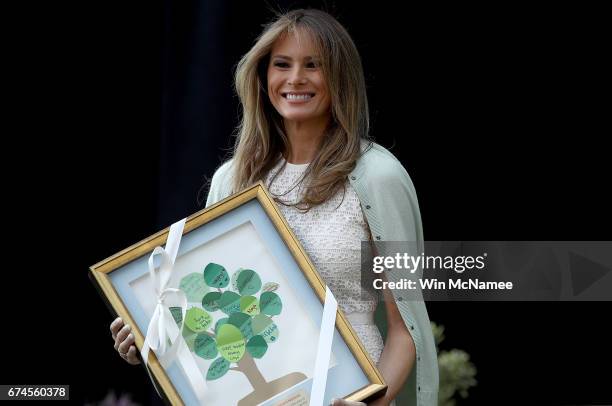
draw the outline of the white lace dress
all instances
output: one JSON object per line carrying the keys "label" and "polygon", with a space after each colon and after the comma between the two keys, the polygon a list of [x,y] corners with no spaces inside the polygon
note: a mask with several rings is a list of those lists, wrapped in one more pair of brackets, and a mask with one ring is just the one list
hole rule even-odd
{"label": "white lace dress", "polygon": [[[334,294],[340,307],[347,317],[372,359],[378,364],[383,348],[383,341],[380,333],[374,322],[373,315],[377,305],[377,297],[368,293],[362,295],[360,279],[360,242],[369,240],[369,231],[357,195],[347,180],[346,193],[343,200],[343,191],[339,190],[333,197],[324,203],[314,207],[305,213],[294,207],[278,204],[281,211],[317,269]],[[281,160],[266,177],[265,182],[271,193],[286,203],[296,203],[303,192],[299,184],[309,164],[297,165],[288,163],[282,168],[285,161]],[[270,182],[272,178],[282,167],[281,172]]]}

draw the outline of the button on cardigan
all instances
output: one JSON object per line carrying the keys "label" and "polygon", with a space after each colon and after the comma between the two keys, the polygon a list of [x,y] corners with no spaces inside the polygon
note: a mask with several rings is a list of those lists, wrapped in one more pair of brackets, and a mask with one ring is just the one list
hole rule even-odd
{"label": "button on cardigan", "polygon": [[[394,155],[380,145],[362,141],[362,153],[348,179],[358,196],[372,234],[375,244],[392,241],[416,243],[417,255],[423,252],[424,242],[419,208],[415,190],[409,175]],[[415,344],[416,352],[415,366],[407,382],[410,395],[409,404],[421,406],[437,406],[438,385],[439,381],[436,348],[425,304],[422,300],[402,300],[394,289],[392,290],[398,308]],[[214,174],[206,203],[207,207],[231,195],[232,179],[231,160],[223,164]],[[386,272],[389,281],[401,280],[403,274],[399,272]]]}

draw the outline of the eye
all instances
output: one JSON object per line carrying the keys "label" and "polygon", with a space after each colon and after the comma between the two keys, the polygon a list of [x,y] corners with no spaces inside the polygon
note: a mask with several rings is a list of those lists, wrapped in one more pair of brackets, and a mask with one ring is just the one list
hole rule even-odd
{"label": "eye", "polygon": [[274,63],[275,68],[276,67],[283,68],[288,68],[289,66],[290,65],[286,62],[278,61]]}
{"label": "eye", "polygon": [[315,69],[319,67],[319,63],[314,61],[311,61],[306,64],[306,68],[311,69]]}

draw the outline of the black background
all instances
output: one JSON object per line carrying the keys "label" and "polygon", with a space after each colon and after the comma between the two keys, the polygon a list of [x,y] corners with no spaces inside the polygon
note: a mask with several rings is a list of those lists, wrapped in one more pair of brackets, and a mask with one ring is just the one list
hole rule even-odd
{"label": "black background", "polygon": [[[206,195],[202,187],[226,154],[237,118],[237,100],[231,86],[233,68],[271,16],[271,2],[131,2],[90,1],[79,3],[51,2],[25,5],[23,10],[5,10],[5,96],[6,100],[3,157],[5,246],[2,288],[6,322],[1,335],[4,355],[1,384],[71,384],[71,398],[79,403],[100,401],[110,389],[130,394],[139,402],[150,403],[151,388],[143,368],[127,366],[114,352],[108,326],[112,318],[87,276],[88,267],[203,207],[198,201]],[[282,2],[281,6],[312,5],[333,12],[353,36],[363,59],[373,123],[372,136],[399,157],[411,176],[418,193],[426,240],[610,240],[609,156],[606,139],[610,136],[607,80],[602,10],[525,5],[400,7],[394,2],[334,2]],[[610,303],[434,303],[428,305],[431,319],[447,327],[443,348],[466,349],[478,370],[478,384],[462,404],[612,404],[612,393],[606,380],[611,363],[609,325]]]}

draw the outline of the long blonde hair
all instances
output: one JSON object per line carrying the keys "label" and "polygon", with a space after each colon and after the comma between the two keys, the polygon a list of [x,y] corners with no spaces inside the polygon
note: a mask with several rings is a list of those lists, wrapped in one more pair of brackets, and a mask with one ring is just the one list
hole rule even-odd
{"label": "long blonde hair", "polygon": [[365,83],[361,61],[357,49],[345,28],[330,15],[322,11],[310,9],[299,9],[278,16],[272,23],[268,24],[251,49],[239,62],[235,75],[235,87],[241,103],[242,115],[238,128],[233,157],[234,161],[233,192],[238,191],[263,179],[276,163],[282,153],[286,153],[289,146],[282,119],[269,100],[267,93],[267,69],[273,44],[280,36],[293,32],[307,33],[312,38],[322,63],[321,68],[331,96],[331,122],[321,143],[319,151],[307,170],[308,184],[301,187],[305,192],[299,205],[306,210],[325,201],[334,195],[338,189],[343,188],[348,175],[353,170],[361,152],[360,143],[362,139],[368,139],[369,127],[369,117]]}

